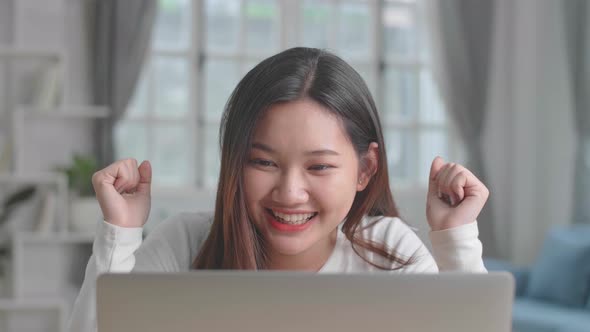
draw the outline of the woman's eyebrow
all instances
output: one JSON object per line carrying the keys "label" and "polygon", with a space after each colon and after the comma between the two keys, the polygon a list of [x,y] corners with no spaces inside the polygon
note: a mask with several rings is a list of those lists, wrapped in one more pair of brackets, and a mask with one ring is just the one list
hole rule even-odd
{"label": "woman's eyebrow", "polygon": [[320,150],[308,151],[304,154],[307,155],[321,156],[324,155],[333,155],[337,156],[341,155],[337,152],[332,150],[327,149],[324,149]]}
{"label": "woman's eyebrow", "polygon": [[[319,149],[321,150],[317,150],[309,151],[305,152],[305,155],[321,156],[322,155],[333,155],[337,156],[341,155],[337,152],[333,150],[327,149]],[[276,154],[276,151],[266,144],[256,142],[252,144],[252,148],[261,150],[267,152],[271,154]]]}
{"label": "woman's eyebrow", "polygon": [[252,149],[257,149],[273,154],[277,153],[272,149],[272,148],[267,145],[260,143],[254,142],[252,145]]}

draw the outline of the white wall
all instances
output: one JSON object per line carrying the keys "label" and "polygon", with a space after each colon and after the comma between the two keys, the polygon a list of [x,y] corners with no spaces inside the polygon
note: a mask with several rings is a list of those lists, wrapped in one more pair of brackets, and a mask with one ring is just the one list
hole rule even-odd
{"label": "white wall", "polygon": [[488,125],[485,137],[486,162],[490,175],[489,185],[493,196],[498,245],[502,255],[519,264],[529,264],[535,259],[547,229],[553,224],[570,224],[575,140],[573,133],[573,117],[566,64],[560,2],[548,0],[498,1],[496,31]]}

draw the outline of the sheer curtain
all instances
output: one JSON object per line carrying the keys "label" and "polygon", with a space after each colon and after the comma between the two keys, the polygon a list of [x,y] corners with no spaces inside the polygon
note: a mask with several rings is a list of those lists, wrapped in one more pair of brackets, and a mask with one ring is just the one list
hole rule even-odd
{"label": "sheer curtain", "polygon": [[563,2],[564,6],[564,18],[569,69],[572,92],[578,143],[577,147],[574,184],[575,184],[574,193],[573,221],[590,223],[590,65],[588,57],[590,56],[590,30],[589,16],[590,5],[587,0],[568,0]]}
{"label": "sheer curtain", "polygon": [[[430,31],[432,50],[433,73],[440,89],[442,97],[451,118],[455,123],[465,144],[468,155],[468,167],[482,182],[486,183],[486,174],[482,159],[482,149],[481,144],[487,105],[488,89],[490,78],[489,72],[491,56],[495,0],[431,0],[426,2],[426,8],[430,24]],[[496,256],[491,202],[493,198],[491,196],[478,219],[480,232],[480,238],[484,246],[484,256]]]}

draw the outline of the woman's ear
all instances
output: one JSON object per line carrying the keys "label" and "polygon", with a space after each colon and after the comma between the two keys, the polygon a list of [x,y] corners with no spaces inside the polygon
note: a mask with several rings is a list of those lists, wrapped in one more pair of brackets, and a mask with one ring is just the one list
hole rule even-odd
{"label": "woman's ear", "polygon": [[377,142],[371,142],[366,153],[361,157],[360,164],[358,179],[357,184],[357,191],[362,191],[366,188],[372,177],[377,171],[378,167],[379,155],[379,148]]}

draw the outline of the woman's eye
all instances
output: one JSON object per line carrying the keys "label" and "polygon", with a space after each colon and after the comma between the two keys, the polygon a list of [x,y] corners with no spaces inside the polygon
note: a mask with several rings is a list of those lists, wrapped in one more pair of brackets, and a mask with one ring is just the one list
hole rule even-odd
{"label": "woman's eye", "polygon": [[309,168],[310,170],[319,171],[326,170],[332,167],[328,165],[314,165]]}
{"label": "woman's eye", "polygon": [[267,160],[259,159],[253,159],[255,160],[251,160],[251,164],[252,163],[259,166],[266,167],[270,167],[275,165],[275,163],[271,161]]}

